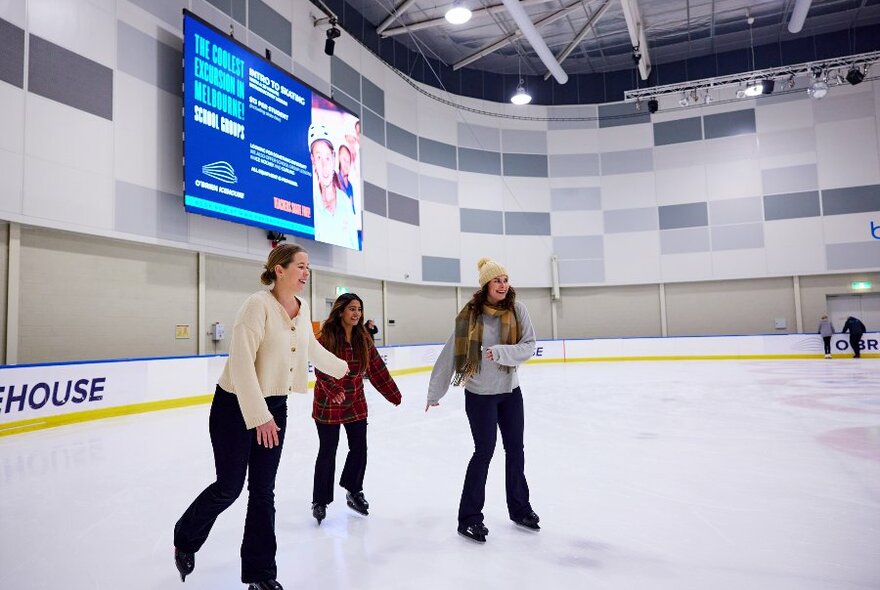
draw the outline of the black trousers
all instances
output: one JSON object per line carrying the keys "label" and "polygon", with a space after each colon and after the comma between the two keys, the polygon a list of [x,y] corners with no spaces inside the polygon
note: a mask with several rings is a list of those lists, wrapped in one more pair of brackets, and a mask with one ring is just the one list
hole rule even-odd
{"label": "black trousers", "polygon": [[181,550],[194,553],[202,547],[217,517],[237,499],[242,490],[247,476],[248,488],[248,500],[241,552],[241,581],[245,583],[260,582],[277,578],[274,493],[275,479],[281,455],[287,420],[287,396],[273,396],[266,398],[269,409],[278,427],[280,445],[270,449],[257,444],[255,431],[246,428],[236,396],[217,386],[210,411],[209,428],[215,461],[216,481],[207,487],[186,510],[176,524],[174,534],[174,545]]}
{"label": "black trousers", "polygon": [[849,334],[849,342],[855,358],[860,358],[860,343],[862,334],[854,335],[856,334]]}
{"label": "black trousers", "polygon": [[475,449],[467,468],[458,514],[459,524],[465,526],[483,522],[483,509],[485,502],[485,489],[489,467],[495,448],[499,428],[505,453],[505,482],[508,513],[511,519],[518,520],[530,512],[529,491],[524,472],[524,415],[522,395],[519,386],[511,392],[489,395],[479,395],[466,390],[465,408],[474,442]]}
{"label": "black trousers", "polygon": [[[341,426],[316,422],[319,439],[319,450],[315,466],[312,502],[327,505],[333,502],[333,498],[336,456]],[[362,492],[367,462],[367,419],[344,424],[349,449],[339,483],[341,487],[352,493]]]}
{"label": "black trousers", "polygon": [[823,336],[824,352],[827,356],[827,354],[831,354],[831,341],[832,337],[830,336]]}

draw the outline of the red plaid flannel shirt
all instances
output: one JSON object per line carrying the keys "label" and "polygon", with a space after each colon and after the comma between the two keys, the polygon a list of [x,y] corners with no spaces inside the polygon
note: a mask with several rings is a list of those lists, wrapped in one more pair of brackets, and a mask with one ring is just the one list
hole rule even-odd
{"label": "red plaid flannel shirt", "polygon": [[[363,379],[364,372],[359,366],[359,362],[353,359],[353,349],[349,343],[344,343],[342,358],[348,362],[349,372],[342,378],[337,380],[315,369],[316,383],[314,388],[313,419],[323,424],[341,424],[367,419],[367,402],[364,394]],[[399,390],[381,358],[375,346],[370,345],[368,365],[366,371],[372,385],[390,402],[396,405],[401,403],[402,397]],[[331,398],[341,384],[345,392],[345,399],[340,403],[332,403]]]}

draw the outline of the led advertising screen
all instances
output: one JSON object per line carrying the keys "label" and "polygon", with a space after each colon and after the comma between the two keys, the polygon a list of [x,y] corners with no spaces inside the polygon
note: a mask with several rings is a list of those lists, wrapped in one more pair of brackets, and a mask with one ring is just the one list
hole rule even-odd
{"label": "led advertising screen", "polygon": [[195,16],[184,11],[184,198],[187,211],[358,250],[363,249],[362,222],[363,191],[361,178],[360,121],[355,115]]}

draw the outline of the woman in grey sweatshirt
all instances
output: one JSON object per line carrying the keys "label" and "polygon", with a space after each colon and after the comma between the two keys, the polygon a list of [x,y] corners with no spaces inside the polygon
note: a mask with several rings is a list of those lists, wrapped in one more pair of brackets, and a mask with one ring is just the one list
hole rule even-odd
{"label": "woman in grey sweatshirt", "polygon": [[818,324],[817,332],[820,334],[823,339],[825,358],[828,359],[832,358],[831,351],[831,340],[835,331],[832,323],[827,315],[822,315]]}
{"label": "woman in grey sweatshirt", "polygon": [[532,531],[540,531],[538,515],[533,511],[529,501],[529,491],[524,472],[524,425],[523,402],[517,376],[517,367],[531,358],[535,350],[535,333],[525,305],[517,301],[514,289],[509,285],[507,271],[499,264],[486,257],[478,262],[480,289],[457,316],[453,333],[445,345],[432,371],[427,399],[426,410],[438,405],[451,384],[465,386],[465,405],[475,449],[467,469],[458,514],[458,531],[462,536],[479,543],[485,542],[488,531],[483,522],[486,480],[499,428],[504,444],[505,456],[507,504],[509,516],[514,523]]}

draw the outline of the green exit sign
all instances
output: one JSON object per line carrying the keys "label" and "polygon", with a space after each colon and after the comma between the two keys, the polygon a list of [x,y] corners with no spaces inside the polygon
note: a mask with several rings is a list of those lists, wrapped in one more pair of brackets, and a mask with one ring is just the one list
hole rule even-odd
{"label": "green exit sign", "polygon": [[350,289],[346,287],[341,286],[337,286],[336,289],[336,295],[339,296],[343,294],[345,294],[350,293]]}
{"label": "green exit sign", "polygon": [[868,290],[872,288],[872,283],[869,281],[852,281],[851,284],[851,290]]}

